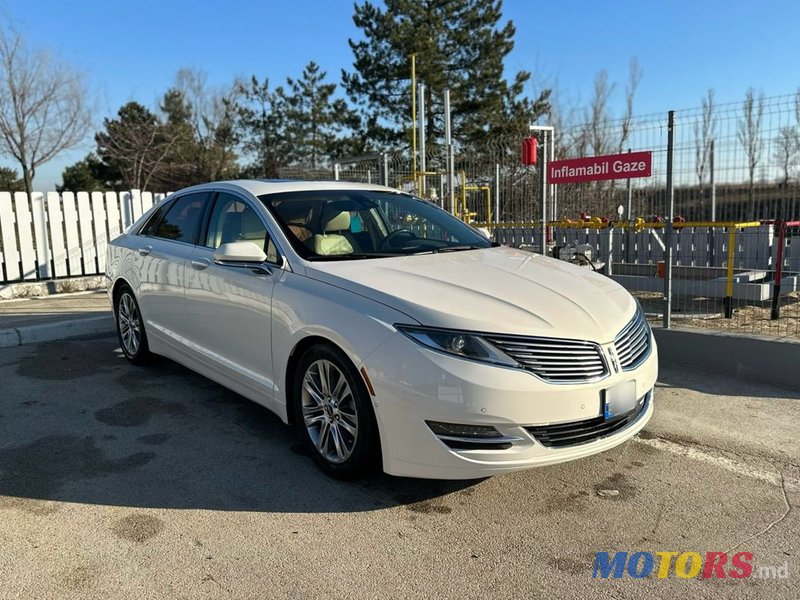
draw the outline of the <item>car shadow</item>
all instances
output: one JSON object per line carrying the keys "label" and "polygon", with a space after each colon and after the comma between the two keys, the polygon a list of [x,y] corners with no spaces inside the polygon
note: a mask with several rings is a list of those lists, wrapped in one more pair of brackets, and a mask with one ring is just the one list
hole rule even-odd
{"label": "car shadow", "polygon": [[0,376],[6,390],[0,397],[0,417],[9,433],[0,444],[0,493],[8,502],[56,501],[139,507],[311,513],[369,511],[398,506],[421,512],[445,511],[443,497],[473,486],[477,481],[435,481],[377,475],[361,480],[346,482],[333,479],[320,472],[293,431],[268,410],[171,361],[161,358],[148,367],[133,367],[120,355],[115,339],[107,338],[58,342],[20,348],[10,361],[6,353],[0,361]]}

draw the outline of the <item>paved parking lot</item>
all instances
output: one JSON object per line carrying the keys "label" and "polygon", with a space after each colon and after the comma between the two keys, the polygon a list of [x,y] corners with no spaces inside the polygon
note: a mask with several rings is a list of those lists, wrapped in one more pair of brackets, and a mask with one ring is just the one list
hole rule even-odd
{"label": "paved parking lot", "polygon": [[[147,368],[133,368],[119,355],[114,338],[105,338],[2,349],[0,360],[0,598],[47,598],[488,597],[733,597],[796,598],[800,583],[800,393],[664,366],[656,398],[656,416],[640,437],[610,452],[576,462],[481,481],[439,482],[382,477],[347,484],[324,477],[303,454],[291,431],[266,410],[167,360]],[[591,579],[596,551],[724,551],[732,549],[751,551],[756,565],[789,565],[789,578],[774,580],[661,579]]]}

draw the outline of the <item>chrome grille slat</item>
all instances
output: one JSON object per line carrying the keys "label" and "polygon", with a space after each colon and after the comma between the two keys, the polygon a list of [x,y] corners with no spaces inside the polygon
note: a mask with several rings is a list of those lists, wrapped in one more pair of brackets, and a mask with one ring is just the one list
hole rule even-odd
{"label": "chrome grille slat", "polygon": [[599,346],[590,342],[579,340],[565,340],[546,338],[532,338],[502,335],[486,335],[485,339],[519,362],[522,367],[546,381],[557,383],[581,383],[598,379],[608,375],[608,369]]}
{"label": "chrome grille slat", "polygon": [[603,365],[599,364],[593,365],[571,366],[551,366],[547,365],[531,364],[531,367],[542,371],[559,372],[576,372],[578,369],[581,373],[598,372],[603,372],[605,369]]}
{"label": "chrome grille slat", "polygon": [[557,357],[562,356],[566,354],[577,357],[586,356],[594,356],[595,352],[591,350],[587,350],[575,351],[571,350],[567,351],[549,350],[538,350],[534,351],[508,348],[508,346],[502,346],[498,344],[498,346],[505,350],[512,351],[521,355],[529,354],[539,356],[548,356],[553,355]]}
{"label": "chrome grille slat", "polygon": [[625,354],[634,354],[639,351],[641,351],[642,347],[647,345],[647,333],[643,333],[630,343],[621,347],[617,347],[618,354],[622,355]]}
{"label": "chrome grille slat", "polygon": [[596,361],[576,361],[554,360],[525,359],[524,362],[534,365],[540,365],[543,367],[558,367],[591,366],[596,365]]}
{"label": "chrome grille slat", "polygon": [[637,367],[649,356],[651,349],[651,340],[649,328],[643,313],[639,310],[634,317],[622,330],[616,337],[614,341],[615,347],[620,364],[621,370],[631,370]]}
{"label": "chrome grille slat", "polygon": [[617,345],[619,351],[623,351],[632,346],[643,339],[646,338],[647,332],[645,329],[637,329],[626,334],[626,338],[623,338]]}

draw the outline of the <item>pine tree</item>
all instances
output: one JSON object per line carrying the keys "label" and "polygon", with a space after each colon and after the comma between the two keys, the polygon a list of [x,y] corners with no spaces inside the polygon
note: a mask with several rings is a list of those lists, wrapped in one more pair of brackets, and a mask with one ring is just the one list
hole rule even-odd
{"label": "pine tree", "polygon": [[120,173],[124,186],[129,189],[152,190],[164,190],[173,186],[168,178],[169,172],[168,160],[176,144],[176,139],[156,115],[137,102],[129,102],[120,108],[115,119],[105,118],[103,124],[104,129],[95,135],[98,156],[102,162]]}
{"label": "pine tree", "polygon": [[69,191],[96,191],[119,190],[123,188],[122,176],[118,170],[109,166],[91,153],[81,160],[65,168],[62,173],[62,184],[56,187],[58,192]]}
{"label": "pine tree", "polygon": [[249,82],[237,82],[236,87],[236,99],[227,102],[233,115],[233,124],[232,131],[238,144],[251,161],[242,171],[243,176],[270,178],[279,177],[279,168],[286,164],[289,151],[288,144],[283,136],[284,116],[283,98],[285,94],[282,88],[271,90],[267,77],[261,83],[254,75]]}
{"label": "pine tree", "polygon": [[0,191],[9,192],[25,191],[24,182],[15,169],[4,167],[0,167]]}
{"label": "pine tree", "polygon": [[347,127],[354,124],[354,116],[343,99],[332,99],[337,87],[335,83],[325,83],[326,73],[312,60],[305,68],[300,79],[287,78],[288,89],[282,92],[285,113],[283,135],[288,145],[289,159],[292,163],[317,169],[328,157],[339,155],[345,142],[343,133]]}
{"label": "pine tree", "polygon": [[355,6],[354,23],[364,34],[364,40],[349,42],[354,54],[354,73],[342,72],[343,83],[350,97],[359,107],[367,136],[383,143],[397,143],[407,139],[410,126],[410,54],[416,53],[416,78],[426,85],[426,127],[428,139],[434,144],[443,137],[443,92],[448,87],[451,91],[453,136],[462,143],[479,142],[489,133],[520,132],[532,120],[547,111],[549,91],[545,91],[534,102],[521,96],[531,74],[520,70],[509,83],[504,76],[504,60],[513,48],[515,28],[511,20],[501,26],[502,4],[501,0],[385,0],[385,11],[368,1]]}

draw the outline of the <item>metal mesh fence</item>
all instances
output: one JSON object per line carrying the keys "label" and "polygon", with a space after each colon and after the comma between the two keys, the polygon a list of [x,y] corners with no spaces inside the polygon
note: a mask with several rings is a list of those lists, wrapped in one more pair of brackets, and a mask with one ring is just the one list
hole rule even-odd
{"label": "metal mesh fence", "polygon": [[[715,105],[706,101],[701,107],[676,111],[673,159],[674,214],[677,225],[673,240],[672,292],[670,314],[673,325],[710,328],[800,338],[800,159],[800,93],[766,98],[750,93],[744,102]],[[662,319],[666,308],[664,271],[668,125],[666,112],[623,120],[605,120],[564,127],[554,133],[556,159],[636,151],[652,151],[652,172],[649,178],[602,181],[550,186],[546,199],[551,226],[551,253],[568,244],[591,245],[595,260],[603,263],[602,272],[622,283],[636,295],[652,318]],[[542,249],[540,185],[538,167],[521,165],[521,145],[526,132],[515,136],[489,137],[478,145],[455,145],[450,190],[445,147],[433,146],[415,170],[408,148],[337,162],[329,171],[296,171],[283,175],[303,179],[334,179],[379,183],[417,193],[477,225],[490,225],[498,242]]]}
{"label": "metal mesh fence", "polygon": [[[798,218],[800,210],[800,95],[794,94],[676,111],[674,162],[675,213],[688,221],[735,221]],[[667,117],[662,113],[621,120],[609,120],[566,127],[555,133],[556,158],[578,157],[630,151],[652,151],[652,177],[642,179],[604,181],[559,185],[552,196],[550,218],[577,218],[581,213],[616,219],[618,206],[631,207],[625,218],[661,219],[665,212]],[[486,222],[486,187],[490,190],[493,221],[526,222],[541,218],[537,167],[520,164],[521,143],[526,133],[510,136],[488,136],[481,144],[455,144],[453,198],[466,197],[468,211],[477,213],[473,220]],[[331,179],[379,183],[414,191],[447,207],[451,193],[447,186],[446,148],[433,145],[425,157],[425,174],[415,178],[410,149],[395,150],[333,162],[330,169],[281,168],[281,177],[314,180]],[[422,172],[422,157],[418,158],[417,173]]]}

